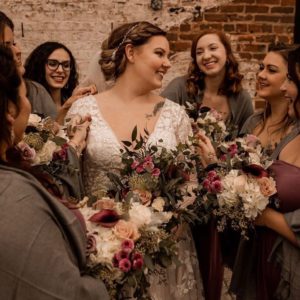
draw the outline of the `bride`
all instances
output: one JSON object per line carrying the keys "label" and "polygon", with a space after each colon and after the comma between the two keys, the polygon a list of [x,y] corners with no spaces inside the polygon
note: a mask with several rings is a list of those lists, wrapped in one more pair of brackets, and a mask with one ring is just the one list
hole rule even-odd
{"label": "bride", "polygon": [[[151,92],[161,87],[163,78],[170,67],[170,62],[168,56],[170,51],[166,33],[159,28],[147,22],[137,22],[123,25],[115,29],[103,43],[100,64],[104,75],[107,80],[115,79],[115,83],[112,88],[94,96],[90,95],[75,102],[71,108],[68,115],[79,114],[83,115],[90,114],[92,118],[85,156],[83,171],[86,191],[89,195],[96,194],[99,190],[106,191],[109,187],[109,181],[106,174],[117,170],[121,166],[120,150],[122,146],[122,141],[130,140],[133,128],[137,125],[138,135],[144,135],[144,128],[149,132],[147,144],[159,144],[172,150],[179,142],[185,142],[191,132],[191,128],[188,117],[183,109],[178,105]],[[159,284],[157,278],[151,278],[150,292],[152,299],[159,300],[164,299],[193,300],[202,299],[202,282],[198,268],[198,264],[193,242],[190,232],[186,229],[183,235],[186,239],[181,239],[178,243],[179,252],[178,257],[181,263],[179,266],[172,265],[167,271],[167,284]]]}

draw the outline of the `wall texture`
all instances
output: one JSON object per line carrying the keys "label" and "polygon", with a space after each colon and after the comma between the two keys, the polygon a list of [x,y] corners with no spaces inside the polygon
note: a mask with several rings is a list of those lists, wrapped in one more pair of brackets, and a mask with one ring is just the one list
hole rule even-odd
{"label": "wall texture", "polygon": [[276,41],[292,42],[295,7],[295,0],[203,0],[199,1],[181,0],[163,0],[162,10],[153,10],[150,4],[160,2],[148,0],[75,0],[71,1],[61,0],[1,0],[0,9],[9,15],[15,23],[16,40],[21,44],[24,59],[37,44],[50,40],[56,40],[64,43],[71,49],[77,60],[82,78],[87,68],[90,58],[100,49],[101,41],[105,38],[112,28],[126,22],[145,20],[153,22],[167,30],[173,53],[172,58],[173,66],[166,78],[165,84],[174,77],[186,72],[189,61],[190,40],[201,30],[210,27],[223,30],[230,36],[236,56],[241,63],[241,70],[245,77],[244,85],[254,96],[256,65],[266,51],[269,42]]}

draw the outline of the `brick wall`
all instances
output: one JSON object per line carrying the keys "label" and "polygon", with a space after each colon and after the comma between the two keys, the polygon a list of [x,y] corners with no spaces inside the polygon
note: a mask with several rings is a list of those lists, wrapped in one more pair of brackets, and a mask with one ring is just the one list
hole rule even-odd
{"label": "brick wall", "polygon": [[53,0],[1,0],[0,9],[9,15],[13,20],[16,26],[15,30],[17,41],[21,43],[24,59],[37,44],[50,40],[55,40],[65,43],[72,51],[78,62],[80,73],[83,78],[90,58],[100,49],[101,41],[105,38],[112,28],[122,23],[140,20],[146,20],[157,24],[167,30],[172,49],[175,53],[172,57],[172,67],[165,79],[165,84],[174,77],[185,73],[189,62],[189,51],[191,40],[200,30],[211,27],[225,31],[230,37],[236,55],[241,64],[241,70],[245,77],[244,84],[253,96],[255,92],[255,71],[257,63],[265,54],[268,43],[275,40],[287,42],[292,42],[295,7],[295,0],[203,0],[199,1],[183,0],[163,0],[163,9],[155,11],[150,6],[151,0],[83,0],[79,1]]}

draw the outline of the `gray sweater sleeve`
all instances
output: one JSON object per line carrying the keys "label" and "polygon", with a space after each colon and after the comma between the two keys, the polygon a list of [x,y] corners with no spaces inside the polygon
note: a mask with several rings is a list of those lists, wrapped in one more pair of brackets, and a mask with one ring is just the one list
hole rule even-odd
{"label": "gray sweater sleeve", "polygon": [[189,98],[186,91],[186,76],[182,76],[176,78],[171,81],[163,91],[161,94],[161,96],[177,103],[181,105],[182,105],[186,104],[184,103],[189,100]]}
{"label": "gray sweater sleeve", "polygon": [[33,177],[21,171],[0,166],[0,234],[1,238],[0,249],[0,299],[11,300],[30,300],[34,299],[45,300],[108,300],[109,296],[102,282],[98,279],[83,274],[86,261],[85,256],[85,250],[86,240],[84,232],[77,218],[56,199],[46,192]]}

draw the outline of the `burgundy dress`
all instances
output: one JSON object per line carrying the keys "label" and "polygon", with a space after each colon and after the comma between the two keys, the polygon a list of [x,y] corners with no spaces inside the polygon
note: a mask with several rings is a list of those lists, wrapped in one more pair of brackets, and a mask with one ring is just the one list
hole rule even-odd
{"label": "burgundy dress", "polygon": [[[256,281],[257,285],[257,300],[271,300],[278,285],[280,277],[280,266],[272,261],[268,261],[268,258],[272,250],[278,234],[272,230],[265,227],[257,227],[258,241],[258,250],[257,273]],[[299,191],[300,181],[300,168],[283,161],[277,160],[272,165],[270,168],[276,182],[279,202],[276,209],[283,213],[288,213],[300,208],[300,195]]]}

